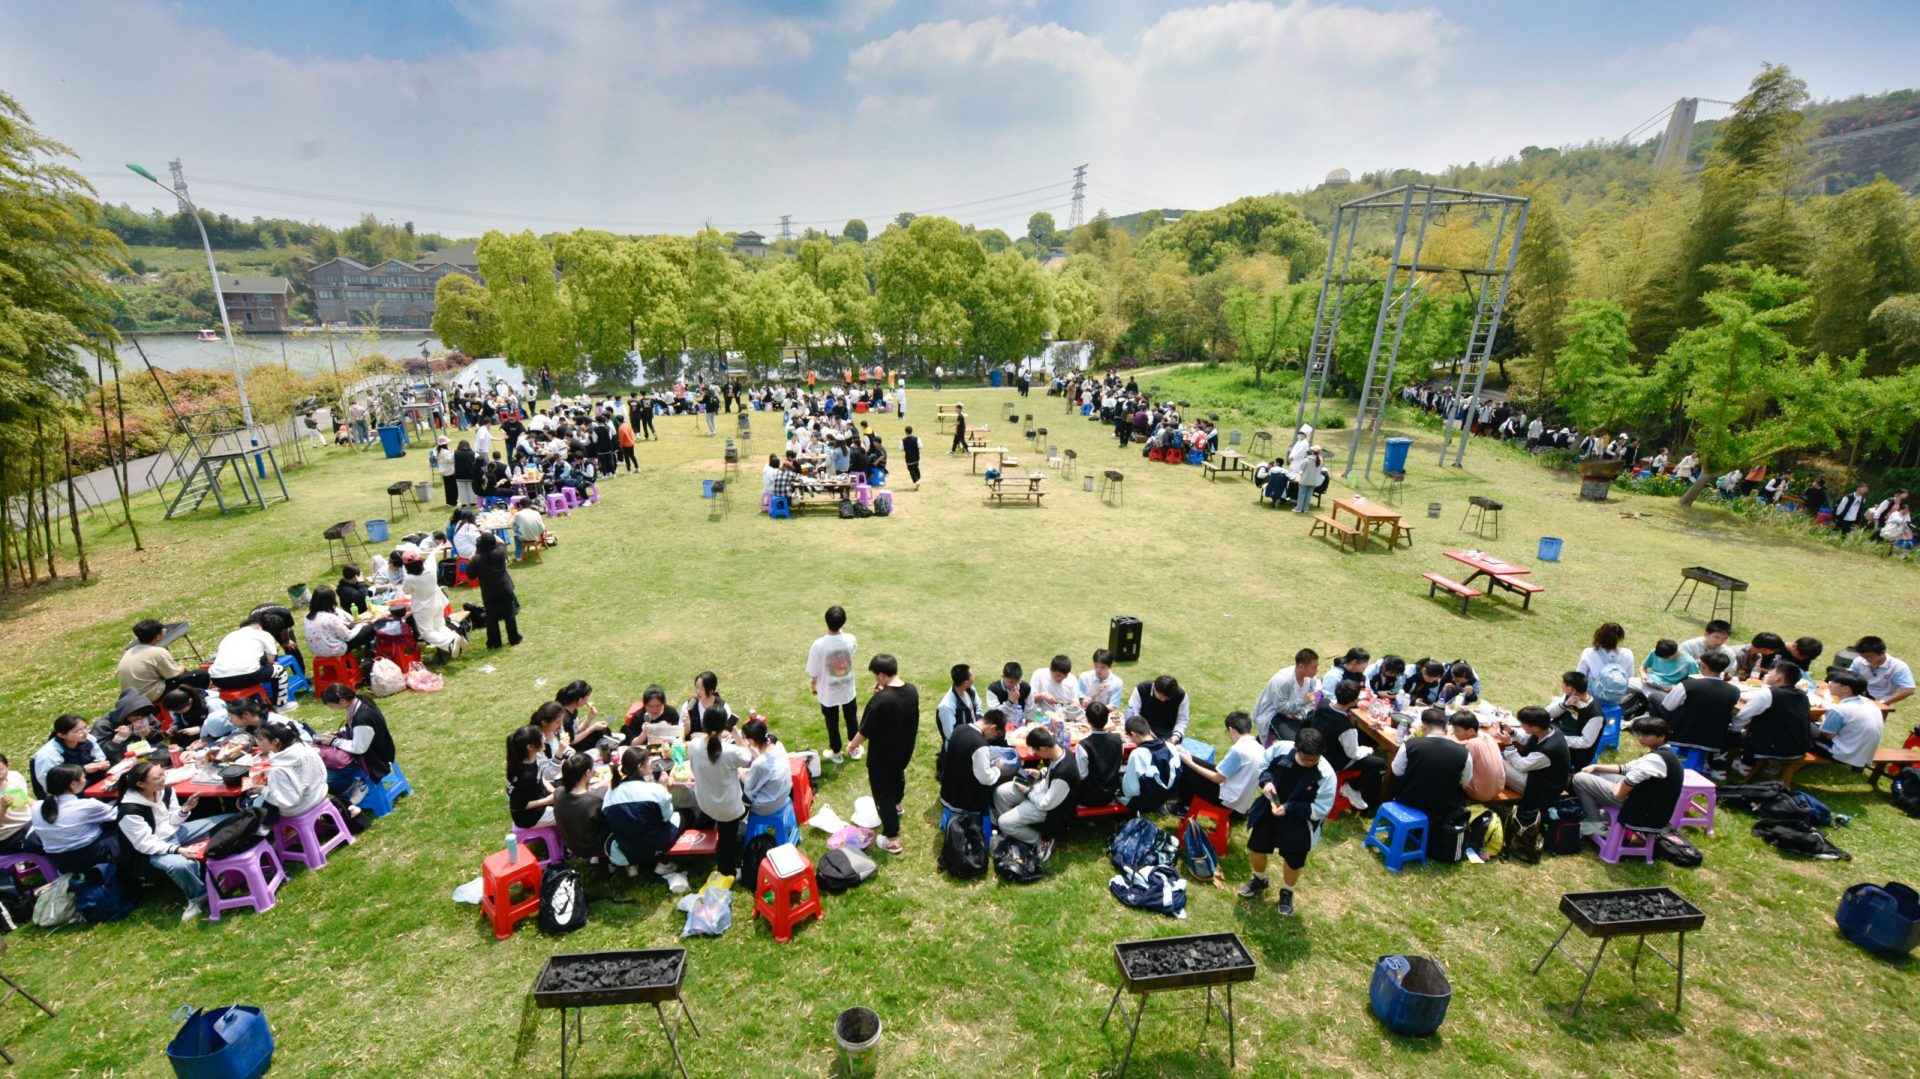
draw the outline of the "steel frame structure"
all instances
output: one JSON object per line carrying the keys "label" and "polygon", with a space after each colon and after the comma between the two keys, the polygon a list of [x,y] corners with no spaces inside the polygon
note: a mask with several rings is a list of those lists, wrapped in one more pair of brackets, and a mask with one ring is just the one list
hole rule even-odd
{"label": "steel frame structure", "polygon": [[[1306,422],[1310,402],[1316,429],[1344,309],[1356,303],[1372,303],[1369,294],[1378,287],[1380,296],[1359,406],[1343,477],[1351,476],[1363,438],[1369,444],[1363,473],[1369,477],[1382,439],[1382,418],[1388,402],[1407,314],[1424,290],[1440,275],[1458,273],[1474,307],[1472,326],[1455,380],[1455,399],[1462,397],[1469,371],[1473,376],[1471,400],[1478,401],[1509,289],[1530,202],[1529,198],[1425,185],[1404,185],[1346,202],[1336,211],[1303,381],[1295,428]],[[1465,267],[1422,262],[1429,225],[1450,211],[1469,207],[1499,211],[1485,265]],[[1384,280],[1353,275],[1354,248],[1364,223],[1391,214],[1394,232]],[[1453,445],[1454,423],[1448,416],[1439,460],[1443,466]],[[1463,464],[1469,425],[1462,423],[1454,466]]]}

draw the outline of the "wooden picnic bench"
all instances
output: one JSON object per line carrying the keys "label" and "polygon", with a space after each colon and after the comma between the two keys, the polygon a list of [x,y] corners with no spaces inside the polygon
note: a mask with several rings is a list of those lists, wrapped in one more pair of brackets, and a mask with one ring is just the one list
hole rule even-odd
{"label": "wooden picnic bench", "polygon": [[[1870,788],[1877,790],[1879,781],[1891,770],[1901,767],[1920,766],[1920,750],[1902,748],[1898,749],[1882,749],[1877,751],[1869,770]],[[1800,770],[1810,765],[1831,764],[1846,767],[1857,773],[1864,769],[1844,764],[1829,757],[1807,752],[1801,759],[1784,762],[1780,780],[1788,789],[1792,787],[1794,778]]]}
{"label": "wooden picnic bench", "polygon": [[1222,450],[1214,458],[1203,462],[1203,474],[1210,480],[1216,479],[1219,473],[1251,472],[1244,456],[1233,450]]}
{"label": "wooden picnic bench", "polygon": [[1435,597],[1441,588],[1460,599],[1461,612],[1464,616],[1468,612],[1469,600],[1486,595],[1483,591],[1457,581],[1437,572],[1428,572],[1421,574],[1430,584],[1430,598]]}
{"label": "wooden picnic bench", "polygon": [[[1015,481],[1015,486],[1011,489],[1006,489],[1003,485],[1008,477],[994,476],[986,480],[988,491],[986,497],[988,502],[1004,503],[1009,500],[1016,500],[1030,503],[1038,507],[1045,494],[1040,488],[1041,481],[1045,478],[1043,474],[1009,477]],[[1018,486],[1024,482],[1025,487]]]}
{"label": "wooden picnic bench", "polygon": [[1523,596],[1523,610],[1528,609],[1532,595],[1546,591],[1545,587],[1521,577],[1513,576],[1492,575],[1490,579],[1498,587]]}
{"label": "wooden picnic bench", "polygon": [[1343,549],[1358,550],[1366,541],[1366,534],[1361,528],[1347,525],[1326,514],[1316,514],[1310,527],[1310,537],[1326,535],[1335,538],[1337,544]]}

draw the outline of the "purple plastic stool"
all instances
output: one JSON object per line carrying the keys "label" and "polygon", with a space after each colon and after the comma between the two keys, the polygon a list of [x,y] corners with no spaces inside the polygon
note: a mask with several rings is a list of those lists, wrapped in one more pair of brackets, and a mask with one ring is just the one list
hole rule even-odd
{"label": "purple plastic stool", "polygon": [[[263,841],[238,854],[208,861],[205,867],[206,898],[209,921],[218,921],[223,911],[242,908],[263,912],[272,909],[277,901],[277,888],[286,880],[282,861],[271,845]],[[235,897],[222,897],[219,885],[229,879],[247,884],[246,893]]]}
{"label": "purple plastic stool", "polygon": [[580,495],[577,489],[573,487],[562,487],[560,490],[567,503],[569,509],[574,508],[578,508],[582,503]]}
{"label": "purple plastic stool", "polygon": [[[282,862],[302,865],[310,869],[323,868],[327,862],[327,853],[340,845],[353,843],[353,839],[342,814],[328,797],[310,810],[297,816],[284,817],[272,827],[272,844]],[[335,832],[323,841],[318,835],[318,825],[323,820],[331,822]]]}
{"label": "purple plastic stool", "polygon": [[1669,830],[1677,832],[1686,827],[1703,828],[1709,835],[1713,834],[1717,808],[1718,788],[1703,775],[1692,769],[1687,769],[1684,776],[1681,797],[1676,806],[1674,815],[1669,825]]}
{"label": "purple plastic stool", "polygon": [[545,498],[545,511],[548,516],[570,516],[569,511],[570,507],[565,495],[556,492],[547,494]]}
{"label": "purple plastic stool", "polygon": [[[1618,864],[1624,856],[1641,857],[1648,865],[1654,861],[1658,833],[1643,833],[1629,829],[1620,822],[1618,810],[1614,807],[1602,807],[1610,825],[1606,832],[1592,837],[1600,846],[1599,856],[1604,863]],[[1641,842],[1637,845],[1627,841],[1630,834],[1638,837]]]}
{"label": "purple plastic stool", "polygon": [[538,843],[541,863],[549,866],[564,862],[567,856],[567,850],[557,825],[543,825],[532,827],[513,827],[514,841],[532,848],[531,844]]}
{"label": "purple plastic stool", "polygon": [[600,501],[600,496],[598,492],[597,483],[588,485],[586,489],[586,503],[598,505]]}
{"label": "purple plastic stool", "polygon": [[871,508],[873,501],[873,489],[863,482],[855,486],[855,495],[858,502]]}
{"label": "purple plastic stool", "polygon": [[[11,873],[24,891],[33,894],[39,889],[54,882],[60,875],[49,858],[35,852],[22,851],[0,856],[0,872]],[[37,871],[42,884],[30,889],[27,884],[28,873]]]}

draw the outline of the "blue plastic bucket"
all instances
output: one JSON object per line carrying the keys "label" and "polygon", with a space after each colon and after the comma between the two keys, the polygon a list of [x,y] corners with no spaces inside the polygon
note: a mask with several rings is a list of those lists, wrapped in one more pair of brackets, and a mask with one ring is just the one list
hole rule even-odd
{"label": "blue plastic bucket", "polygon": [[702,480],[702,498],[714,498],[713,485],[713,480]]}
{"label": "blue plastic bucket", "polygon": [[176,1020],[185,1014],[185,1022],[167,1047],[167,1056],[178,1079],[259,1079],[270,1067],[275,1042],[263,1013],[256,1007],[236,1005],[205,1011],[183,1009],[175,1013]]}
{"label": "blue plastic bucket", "polygon": [[1404,474],[1409,453],[1413,440],[1406,437],[1390,437],[1385,440],[1384,472]]}
{"label": "blue plastic bucket", "polygon": [[1549,536],[1541,538],[1538,549],[1538,557],[1540,561],[1555,562],[1559,560],[1564,542],[1562,538]]}
{"label": "blue plastic bucket", "polygon": [[389,528],[388,521],[384,519],[371,519],[365,522],[366,537],[370,543],[385,543],[389,538]]}
{"label": "blue plastic bucket", "polygon": [[1436,1032],[1444,1020],[1451,998],[1451,987],[1440,964],[1424,956],[1383,956],[1376,964],[1370,985],[1370,1000],[1376,1016],[1394,1033],[1411,1037],[1426,1037]]}

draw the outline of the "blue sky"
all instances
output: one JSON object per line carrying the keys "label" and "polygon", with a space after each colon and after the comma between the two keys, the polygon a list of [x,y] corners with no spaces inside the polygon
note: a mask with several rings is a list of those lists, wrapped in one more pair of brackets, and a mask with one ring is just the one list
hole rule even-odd
{"label": "blue sky", "polygon": [[0,1],[0,89],[18,97],[44,132],[74,147],[106,199],[155,205],[119,163],[183,158],[197,198],[210,209],[348,223],[361,210],[459,235],[499,227],[688,231],[703,224],[774,231],[779,214],[835,230],[851,215],[877,223],[904,209],[1018,229],[1035,209],[1065,218],[1071,167],[1089,163],[1089,211],[1212,206],[1244,194],[1310,186],[1330,168],[1434,167],[1623,134],[1680,96],[1736,99],[1763,60],[1789,63],[1821,99],[1920,83],[1920,5],[1847,3],[1282,3],[1150,4],[1126,0],[825,0],[623,3],[612,0],[338,0],[322,4],[84,0],[39,4]]}

